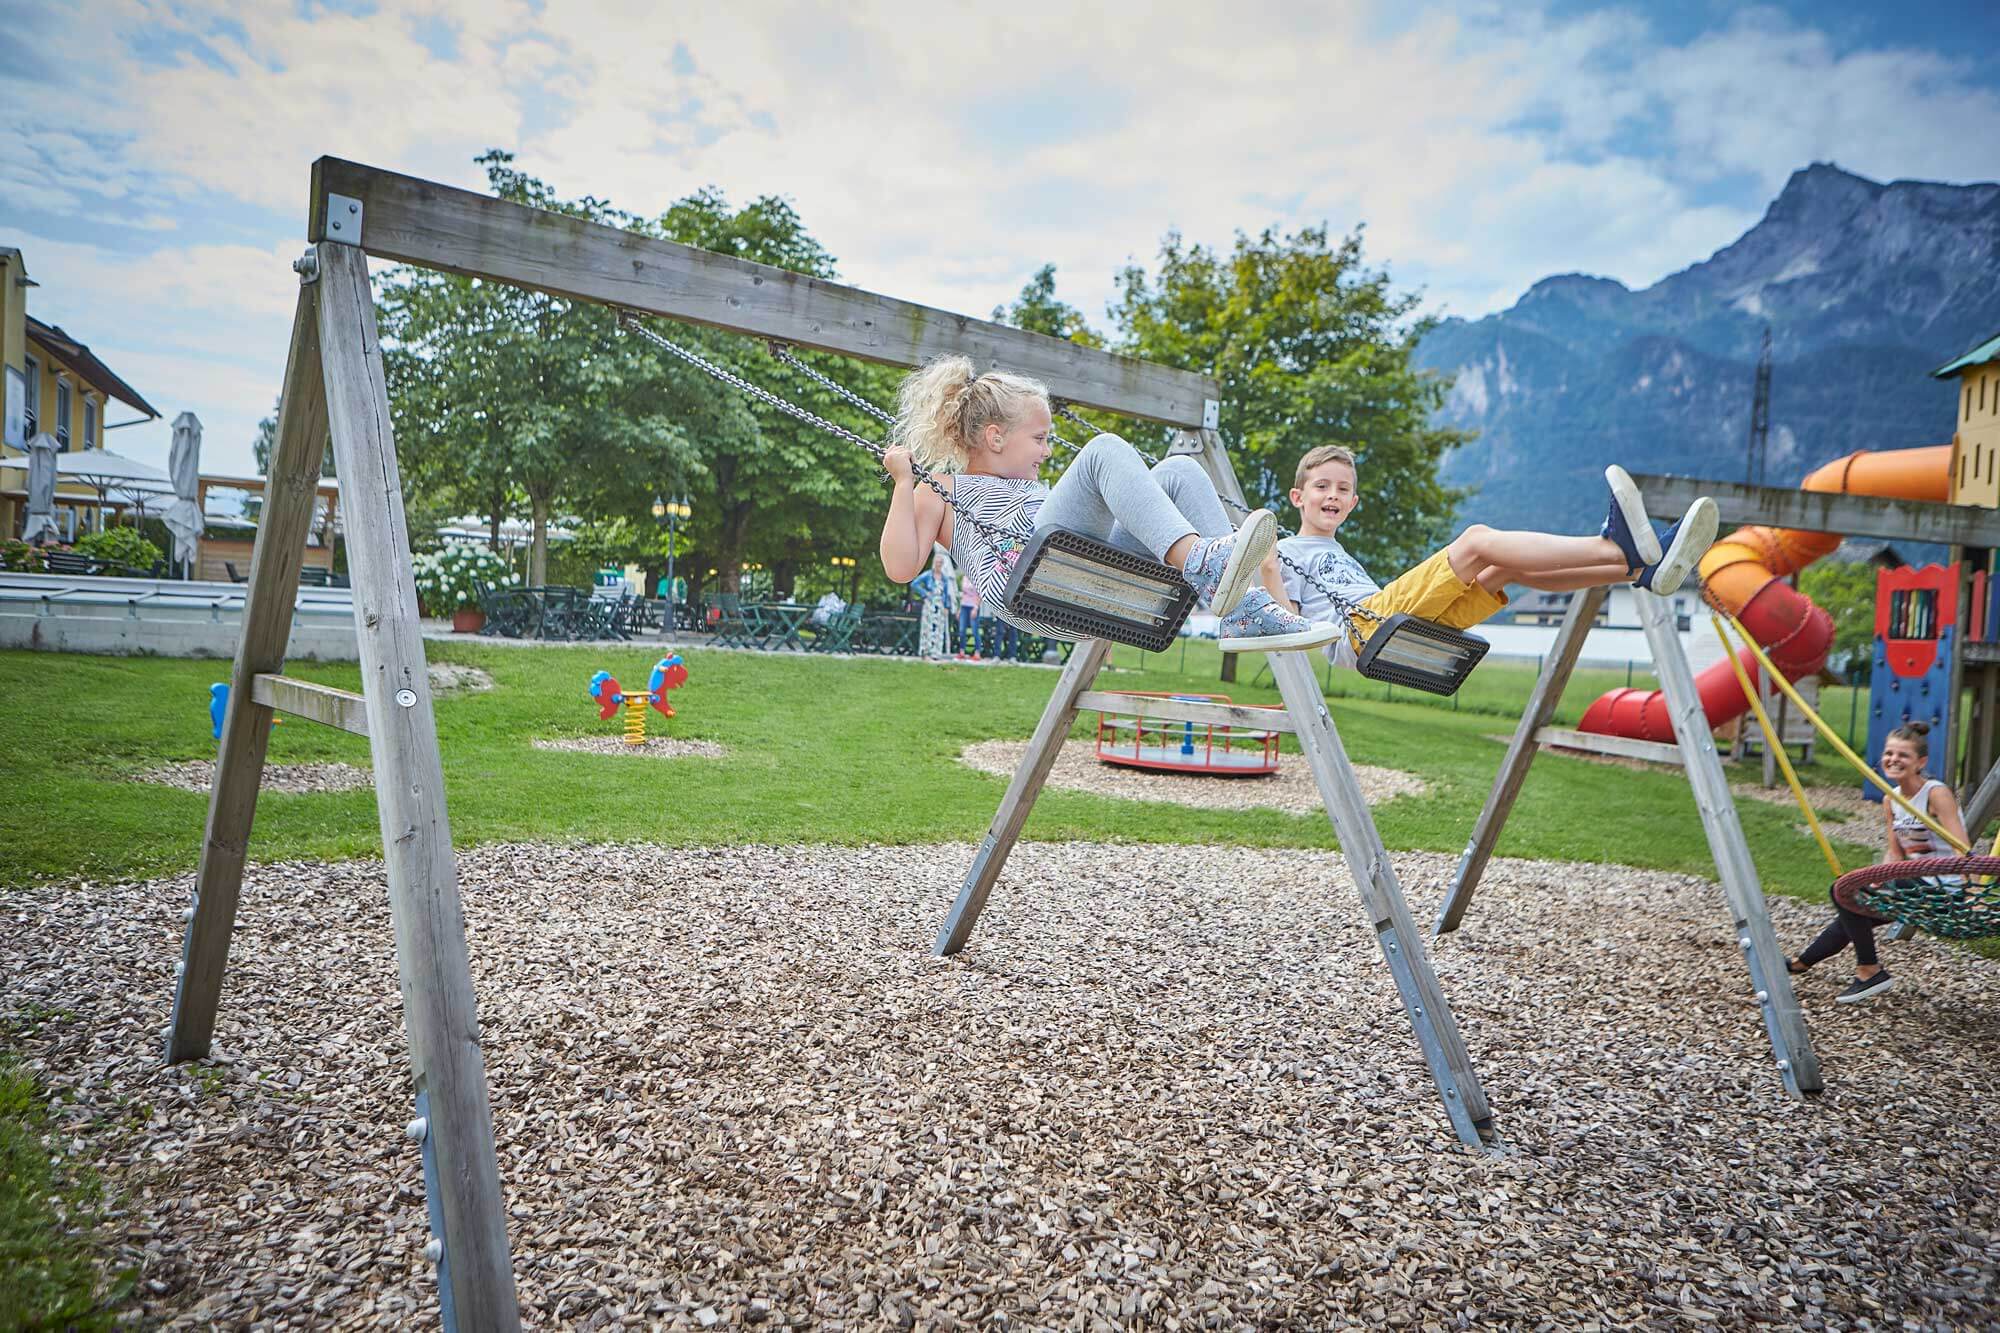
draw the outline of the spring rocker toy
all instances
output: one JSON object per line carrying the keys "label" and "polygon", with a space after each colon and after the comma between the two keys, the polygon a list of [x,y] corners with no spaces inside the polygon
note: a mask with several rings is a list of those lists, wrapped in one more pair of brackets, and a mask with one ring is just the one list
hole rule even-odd
{"label": "spring rocker toy", "polygon": [[653,667],[646,693],[628,694],[623,692],[617,680],[606,671],[598,671],[590,680],[589,695],[600,708],[600,719],[607,720],[614,716],[622,705],[625,710],[625,744],[636,747],[645,743],[645,710],[649,704],[671,719],[676,713],[667,699],[667,692],[686,683],[688,673],[681,657],[677,653],[661,659]]}

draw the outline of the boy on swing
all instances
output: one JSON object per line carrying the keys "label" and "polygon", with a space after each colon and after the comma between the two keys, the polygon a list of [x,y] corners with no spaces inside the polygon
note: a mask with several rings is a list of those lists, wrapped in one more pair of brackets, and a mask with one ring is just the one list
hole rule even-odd
{"label": "boy on swing", "polygon": [[1348,631],[1327,647],[1333,662],[1352,669],[1369,636],[1391,615],[1401,612],[1457,630],[1477,625],[1508,605],[1504,587],[1514,583],[1545,591],[1569,591],[1629,582],[1663,597],[1675,592],[1717,535],[1719,511],[1711,498],[1699,498],[1662,538],[1655,533],[1637,487],[1624,469],[1613,464],[1604,471],[1610,494],[1609,513],[1598,537],[1499,530],[1475,523],[1448,545],[1384,586],[1378,586],[1335,535],[1360,504],[1355,454],[1341,445],[1322,445],[1307,452],[1298,464],[1290,500],[1299,509],[1299,535],[1278,542],[1284,586],[1294,609],[1311,622],[1341,624]]}

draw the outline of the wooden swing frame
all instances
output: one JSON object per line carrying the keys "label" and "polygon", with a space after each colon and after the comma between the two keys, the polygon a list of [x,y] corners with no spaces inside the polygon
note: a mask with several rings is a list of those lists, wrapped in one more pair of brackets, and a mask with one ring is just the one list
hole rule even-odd
{"label": "wooden swing frame", "polygon": [[[274,711],[282,711],[369,738],[415,1089],[416,1119],[383,1131],[405,1133],[421,1150],[445,1327],[518,1329],[520,1324],[481,1045],[368,258],[404,263],[889,364],[912,367],[949,352],[1040,378],[1059,399],[1174,427],[1173,453],[1195,456],[1227,500],[1244,499],[1216,429],[1218,385],[1207,377],[339,159],[321,158],[312,166],[307,239],[278,423],[204,836],[165,1050],[169,1063],[209,1054]],[[1287,711],[1149,700],[1148,717],[1247,725],[1297,734],[1454,1133],[1466,1145],[1490,1144],[1493,1117],[1309,663],[1295,651],[1270,658]],[[324,444],[330,436],[343,486],[362,684],[360,694],[284,677],[282,667]],[[1103,639],[1078,642],[934,945],[940,955],[963,949],[1080,708],[1124,707],[1124,698],[1090,690],[1110,648]]]}

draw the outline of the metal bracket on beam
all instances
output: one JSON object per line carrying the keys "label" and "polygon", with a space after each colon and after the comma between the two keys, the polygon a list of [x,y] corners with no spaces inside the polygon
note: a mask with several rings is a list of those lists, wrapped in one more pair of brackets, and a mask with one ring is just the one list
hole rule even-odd
{"label": "metal bracket on beam", "polygon": [[316,248],[309,247],[300,258],[294,261],[292,265],[293,271],[298,274],[301,286],[311,285],[317,282],[319,277],[319,266]]}
{"label": "metal bracket on beam", "polygon": [[362,200],[330,191],[327,197],[325,240],[356,246],[361,244],[364,215]]}
{"label": "metal bracket on beam", "polygon": [[1377,926],[1379,946],[1404,1002],[1406,1011],[1424,1054],[1444,1097],[1447,1115],[1462,1143],[1477,1149],[1490,1150],[1495,1146],[1495,1132],[1491,1117],[1475,1120],[1466,1106],[1443,1053],[1444,1041],[1433,1016],[1427,1010],[1405,943],[1394,925],[1380,922]]}
{"label": "metal bracket on beam", "polygon": [[1212,399],[1205,399],[1203,405],[1203,419],[1202,424],[1204,429],[1213,430],[1219,429],[1219,401]]}
{"label": "metal bracket on beam", "polygon": [[416,1116],[405,1128],[406,1137],[420,1145],[424,1183],[431,1238],[425,1247],[425,1257],[436,1264],[442,1326],[446,1333],[456,1333],[457,1327],[439,1177],[431,1130],[429,1095],[425,1090],[416,1097]]}

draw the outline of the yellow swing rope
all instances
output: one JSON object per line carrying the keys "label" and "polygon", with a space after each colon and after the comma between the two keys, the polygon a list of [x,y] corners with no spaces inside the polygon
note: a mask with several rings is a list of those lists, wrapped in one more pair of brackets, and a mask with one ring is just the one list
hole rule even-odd
{"label": "yellow swing rope", "polygon": [[1968,855],[1970,850],[1967,844],[1951,834],[1930,817],[1927,811],[1919,810],[1892,785],[1876,774],[1872,767],[1855,754],[1842,738],[1802,699],[1787,679],[1772,663],[1762,648],[1750,635],[1734,614],[1725,613],[1727,619],[1771,679],[1813,724],[1842,757],[1900,807],[1919,820],[1961,855]]}
{"label": "yellow swing rope", "polygon": [[1718,617],[1711,613],[1711,619],[1725,652],[1761,729],[1769,752],[1775,757],[1805,818],[1834,876],[1838,878],[1844,871],[1822,828],[1791,762],[1786,748],[1779,739],[1758,692],[1738,658]]}

